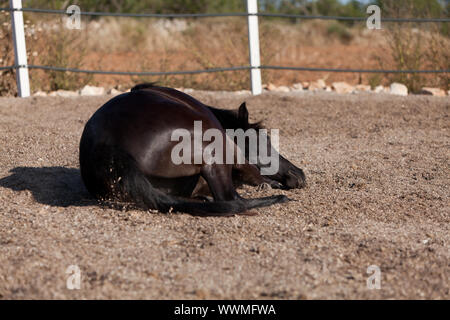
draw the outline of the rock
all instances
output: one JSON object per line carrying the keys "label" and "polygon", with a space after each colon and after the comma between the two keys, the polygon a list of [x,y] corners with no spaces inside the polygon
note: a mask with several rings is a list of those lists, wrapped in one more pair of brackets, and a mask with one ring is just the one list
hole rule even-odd
{"label": "rock", "polygon": [[274,84],[270,83],[267,85],[267,90],[271,91],[275,91],[277,88]]}
{"label": "rock", "polygon": [[325,91],[328,92],[332,92],[333,91],[331,87],[330,86],[326,86]]}
{"label": "rock", "polygon": [[33,96],[37,96],[46,97],[47,95],[47,93],[42,91],[38,91],[34,93]]}
{"label": "rock", "polygon": [[390,89],[389,93],[392,94],[396,95],[407,96],[408,94],[408,88],[404,85],[400,83],[392,83],[390,87]]}
{"label": "rock", "polygon": [[307,90],[309,88],[310,84],[310,83],[306,81],[301,83],[304,89]]}
{"label": "rock", "polygon": [[371,86],[367,85],[365,85],[359,84],[361,85],[357,85],[355,89],[358,91],[365,92],[370,92],[371,90]]}
{"label": "rock", "polygon": [[118,95],[123,93],[123,92],[118,90],[114,88],[113,88],[109,90],[108,89],[108,94],[111,95]]}
{"label": "rock", "polygon": [[74,91],[62,90],[56,90],[58,91],[54,91],[50,93],[49,92],[49,96],[53,97],[57,96],[62,97],[73,97],[78,96],[78,93]]}
{"label": "rock", "polygon": [[286,93],[291,91],[290,90],[287,86],[281,86],[277,88],[276,87],[275,91],[280,92]]}
{"label": "rock", "polygon": [[247,90],[238,90],[240,91],[236,91],[233,93],[240,95],[251,95],[251,91]]}
{"label": "rock", "polygon": [[324,80],[322,79],[320,79],[311,83],[308,89],[313,91],[318,90],[322,90],[326,88],[326,84]]}
{"label": "rock", "polygon": [[384,86],[380,85],[376,87],[375,86],[374,92],[376,93],[380,93],[385,92],[385,90]]}
{"label": "rock", "polygon": [[350,93],[354,91],[354,87],[345,82],[335,82],[332,84],[332,88],[338,93],[341,94],[346,93]]}
{"label": "rock", "polygon": [[435,96],[440,97],[445,97],[446,95],[445,91],[439,88],[437,88],[423,87],[420,93],[422,94]]}
{"label": "rock", "polygon": [[86,85],[83,89],[80,90],[80,94],[83,96],[91,96],[104,95],[105,93],[105,89],[102,87],[98,87]]}
{"label": "rock", "polygon": [[293,85],[291,89],[294,91],[303,91],[303,85],[301,83],[297,83]]}

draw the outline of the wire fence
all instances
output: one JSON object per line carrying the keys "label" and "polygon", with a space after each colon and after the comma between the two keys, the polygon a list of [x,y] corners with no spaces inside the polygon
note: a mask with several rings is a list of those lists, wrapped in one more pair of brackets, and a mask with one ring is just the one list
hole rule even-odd
{"label": "wire fence", "polygon": [[[425,73],[429,74],[450,73],[450,70],[395,70],[373,69],[348,69],[326,68],[316,68],[289,66],[279,66],[263,65],[251,63],[250,65],[198,70],[170,71],[164,72],[142,71],[144,72],[122,71],[90,70],[66,67],[61,67],[38,65],[30,65],[18,64],[0,67],[0,71],[25,68],[67,72],[93,74],[135,76],[157,76],[180,75],[191,75],[205,73],[238,71],[245,70],[277,70],[296,71],[350,73],[373,73],[396,74],[402,73],[406,74]],[[218,13],[162,14],[138,13],[85,12],[81,11],[76,13],[85,16],[121,17],[140,18],[203,18],[226,17],[269,17],[274,18],[305,19],[349,21],[367,21],[367,17],[354,17],[309,15],[289,14],[256,12]],[[380,22],[405,23],[446,23],[450,22],[450,18],[380,18]],[[12,13],[17,12],[22,12],[65,15],[70,17],[74,13],[63,10],[59,10],[32,8],[6,8],[2,7],[0,11],[8,12]],[[259,59],[259,42],[258,44],[258,61]],[[250,45],[250,51],[252,51],[251,43]]]}
{"label": "wire fence", "polygon": [[[60,67],[37,65],[11,65],[13,66],[0,67],[0,70],[8,70],[22,68],[48,70],[55,71],[81,73],[91,74],[108,75],[140,76],[154,76],[177,75],[188,75],[219,72],[236,71],[249,70],[255,67],[250,66],[241,66],[222,68],[215,68],[199,70],[172,71],[160,72],[117,71],[92,70]],[[326,72],[349,73],[374,73],[411,74],[418,73],[416,74],[445,73],[450,73],[450,70],[411,70],[359,69],[346,69],[324,68],[296,67],[261,65],[257,69],[295,71],[316,72]]]}

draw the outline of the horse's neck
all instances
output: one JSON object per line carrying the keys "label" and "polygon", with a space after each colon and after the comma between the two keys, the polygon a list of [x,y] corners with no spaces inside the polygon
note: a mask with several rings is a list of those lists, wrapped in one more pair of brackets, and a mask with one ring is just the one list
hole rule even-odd
{"label": "horse's neck", "polygon": [[243,127],[240,125],[236,115],[232,112],[234,111],[228,110],[220,109],[208,106],[209,109],[219,121],[223,128],[226,129],[238,129]]}

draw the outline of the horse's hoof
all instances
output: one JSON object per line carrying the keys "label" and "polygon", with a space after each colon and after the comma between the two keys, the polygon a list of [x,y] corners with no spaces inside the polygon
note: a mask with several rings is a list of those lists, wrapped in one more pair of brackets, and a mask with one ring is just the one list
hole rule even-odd
{"label": "horse's hoof", "polygon": [[292,201],[293,200],[284,195],[278,195],[277,197],[279,201],[277,202],[280,203],[284,203]]}
{"label": "horse's hoof", "polygon": [[272,189],[272,186],[268,183],[265,182],[257,186],[257,191],[269,190]]}
{"label": "horse's hoof", "polygon": [[272,189],[283,189],[283,185],[282,184],[278,182],[273,180],[274,181],[271,181],[270,185]]}

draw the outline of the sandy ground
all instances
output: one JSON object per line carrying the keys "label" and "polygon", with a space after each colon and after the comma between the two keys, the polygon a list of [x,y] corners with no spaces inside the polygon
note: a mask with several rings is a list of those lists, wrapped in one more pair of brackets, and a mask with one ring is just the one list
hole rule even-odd
{"label": "sandy ground", "polygon": [[[266,127],[281,129],[281,150],[286,157],[305,170],[309,184],[306,189],[290,191],[267,190],[259,191],[250,186],[238,191],[246,197],[283,193],[297,201],[258,210],[259,215],[224,218],[201,218],[183,214],[163,214],[140,211],[121,211],[100,206],[88,196],[81,181],[78,168],[78,143],[84,124],[94,111],[111,97],[43,98],[0,98],[0,299],[40,298],[159,299],[373,299],[408,298],[449,299],[450,254],[449,169],[449,115],[450,99],[421,96],[398,97],[372,94],[338,95],[331,93],[280,94],[272,93],[254,97],[227,93],[195,92],[195,96],[207,103],[224,108],[237,108],[245,98],[252,120],[266,119]],[[76,264],[81,270],[81,290],[68,290],[66,268]],[[370,264],[379,266],[381,273],[381,290],[369,290],[366,283]]]}

